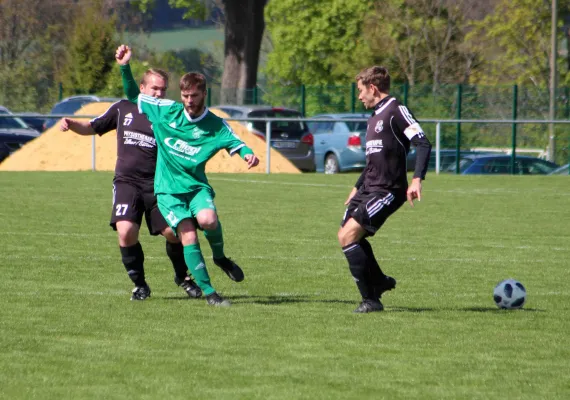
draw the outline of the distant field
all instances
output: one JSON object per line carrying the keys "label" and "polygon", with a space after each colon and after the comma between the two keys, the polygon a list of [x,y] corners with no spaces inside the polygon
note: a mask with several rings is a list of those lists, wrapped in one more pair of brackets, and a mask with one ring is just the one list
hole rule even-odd
{"label": "distant field", "polygon": [[209,52],[215,55],[223,56],[223,45],[224,39],[223,34],[223,30],[214,28],[191,29],[185,29],[151,33],[150,35],[144,34],[126,34],[124,38],[128,41],[134,40],[139,43],[143,43],[150,48],[156,50],[161,51],[195,49],[199,49],[205,52]]}
{"label": "distant field", "polygon": [[[174,285],[162,238],[151,238],[144,227],[141,242],[145,251],[147,275],[154,295],[145,302],[129,302],[131,286],[120,260],[115,234],[109,227],[112,173],[11,173],[0,174],[0,266],[0,399],[493,399],[570,399],[570,261],[570,188],[567,177],[500,177],[428,176],[422,201],[413,209],[405,204],[371,242],[384,270],[398,279],[397,289],[384,295],[385,312],[371,315],[352,314],[360,299],[335,238],[345,199],[358,175],[262,175],[214,174],[210,176],[224,228],[227,254],[243,266],[247,280],[236,285],[211,263],[211,253],[204,239],[202,245],[214,285],[234,303],[230,309],[212,309],[201,300],[190,300]],[[499,311],[493,304],[492,293],[495,283],[512,276],[528,286],[528,303],[522,311]]]}

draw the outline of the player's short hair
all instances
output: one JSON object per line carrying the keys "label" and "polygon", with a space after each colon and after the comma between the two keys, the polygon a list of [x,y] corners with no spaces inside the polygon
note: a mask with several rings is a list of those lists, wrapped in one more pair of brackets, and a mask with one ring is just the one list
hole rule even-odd
{"label": "player's short hair", "polygon": [[150,68],[144,73],[140,83],[145,86],[147,78],[151,75],[156,75],[162,78],[165,82],[166,87],[168,87],[169,80],[169,76],[167,72],[161,69],[155,68]]}
{"label": "player's short hair", "polygon": [[207,81],[205,75],[197,72],[190,72],[183,75],[180,79],[180,90],[182,91],[189,90],[193,87],[197,87],[200,91],[205,91],[207,86]]}
{"label": "player's short hair", "polygon": [[380,66],[374,66],[363,69],[356,77],[356,82],[361,81],[363,85],[367,85],[371,84],[377,87],[380,92],[385,93],[389,93],[390,87],[390,76],[388,71],[386,67]]}

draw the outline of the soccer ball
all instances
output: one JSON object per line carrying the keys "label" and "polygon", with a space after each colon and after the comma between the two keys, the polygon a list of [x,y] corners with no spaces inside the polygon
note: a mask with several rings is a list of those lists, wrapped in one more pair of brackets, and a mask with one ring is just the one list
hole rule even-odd
{"label": "soccer ball", "polygon": [[494,289],[493,297],[496,305],[502,309],[517,309],[522,308],[526,300],[526,289],[520,282],[514,279],[507,279],[500,282]]}

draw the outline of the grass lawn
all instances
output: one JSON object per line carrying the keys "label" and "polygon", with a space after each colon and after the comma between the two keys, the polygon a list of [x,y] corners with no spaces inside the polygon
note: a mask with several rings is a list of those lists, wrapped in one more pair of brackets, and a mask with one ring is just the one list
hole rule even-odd
{"label": "grass lawn", "polygon": [[[132,286],[122,266],[115,233],[107,226],[111,210],[112,174],[103,172],[35,173],[0,172],[0,398],[11,399],[401,399],[570,399],[570,185],[567,177],[489,177],[427,176],[422,201],[412,208],[405,204],[370,241],[385,272],[399,279],[397,289],[384,295],[385,312],[366,315],[352,314],[360,299],[336,239],[343,203],[358,175],[262,175],[210,174],[210,180],[217,193],[216,202],[225,232],[226,253],[244,267],[245,282],[233,283],[211,261],[211,253],[205,239],[202,244],[214,286],[234,304],[226,309],[208,307],[203,299],[189,299],[173,282],[173,273],[161,238],[150,237],[144,226],[141,239],[152,297],[144,302],[129,302]],[[511,277],[521,280],[529,292],[526,306],[520,311],[497,310],[491,297],[496,282]]]}

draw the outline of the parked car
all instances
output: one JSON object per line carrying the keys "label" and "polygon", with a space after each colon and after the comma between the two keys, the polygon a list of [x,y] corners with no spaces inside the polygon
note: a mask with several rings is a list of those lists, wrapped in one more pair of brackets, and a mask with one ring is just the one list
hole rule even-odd
{"label": "parked car", "polygon": [[8,109],[0,106],[0,115],[4,115],[0,119],[0,161],[2,161],[12,153],[20,148],[24,144],[40,135],[40,133],[34,129],[28,126],[19,118],[11,116],[12,114]]}
{"label": "parked car", "polygon": [[570,173],[570,164],[566,164],[548,173],[548,175],[569,175]]}
{"label": "parked car", "polygon": [[[303,171],[315,171],[314,150],[314,139],[306,124],[302,121],[276,121],[271,123],[271,146],[278,151],[298,168]],[[245,105],[241,106],[229,105],[218,105],[210,108],[218,109],[229,115],[230,118],[303,118],[302,114],[296,110],[292,109],[258,105]],[[248,130],[265,141],[266,124],[264,121],[243,122]]]}
{"label": "parked car", "polygon": [[[366,166],[365,138],[369,114],[353,113],[339,113],[337,114],[324,114],[312,116],[315,119],[330,119],[326,121],[307,122],[308,126],[314,137],[314,142],[316,171],[331,174],[354,170],[361,170]],[[356,121],[340,121],[340,119],[353,119]],[[358,119],[365,119],[359,122]]]}
{"label": "parked car", "polygon": [[[462,157],[459,164],[460,170],[460,174],[511,174],[511,155],[503,154],[484,154],[482,155],[467,155]],[[557,164],[539,158],[527,156],[517,156],[515,162],[515,174],[524,175],[546,175],[558,168]],[[447,170],[449,172],[455,172],[455,165],[450,165]]]}
{"label": "parked car", "polygon": [[[75,95],[62,100],[55,105],[50,112],[50,114],[65,115],[71,115],[73,114],[86,104],[97,102],[116,102],[122,99],[117,98],[100,97],[93,95]],[[44,128],[44,130],[52,127],[58,122],[59,118],[47,118]]]}
{"label": "parked car", "polygon": [[[440,171],[448,171],[451,167],[455,172],[456,156],[456,149],[440,149]],[[416,155],[416,150],[412,147],[407,157],[407,171],[415,171]],[[436,150],[433,146],[428,164],[428,170],[434,171],[436,166]],[[465,150],[460,150],[460,158],[464,156],[471,155],[496,154],[504,154],[502,153],[494,153]]]}
{"label": "parked car", "polygon": [[41,113],[30,112],[18,113],[23,116],[19,117],[30,127],[36,130],[41,133],[45,130],[45,125],[48,119],[44,117]]}

